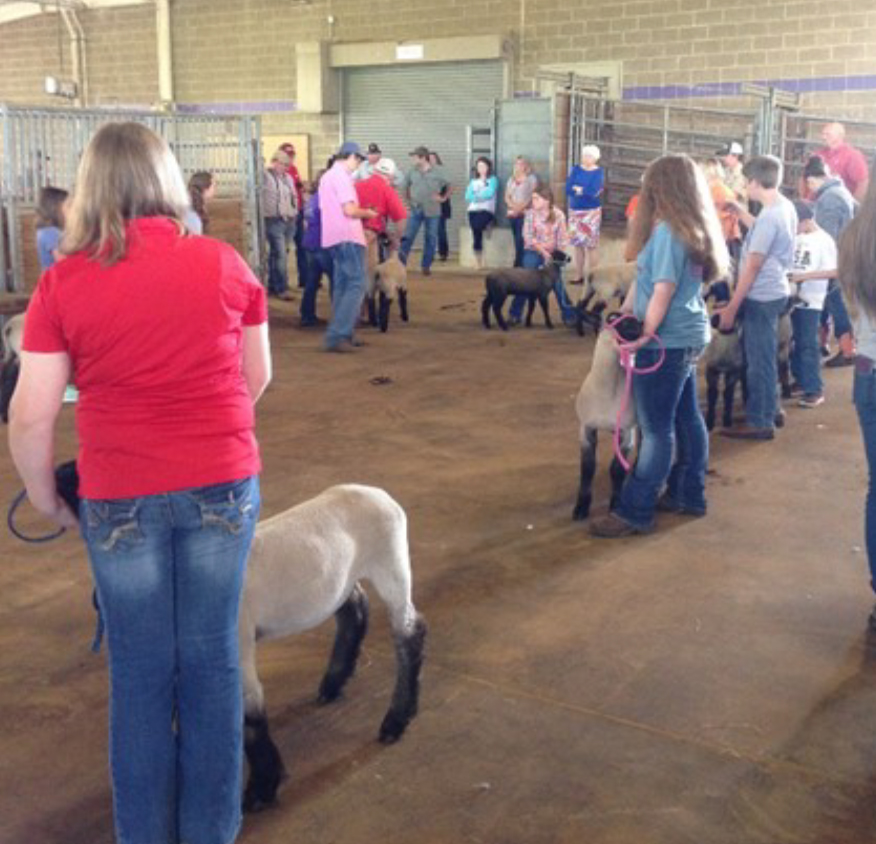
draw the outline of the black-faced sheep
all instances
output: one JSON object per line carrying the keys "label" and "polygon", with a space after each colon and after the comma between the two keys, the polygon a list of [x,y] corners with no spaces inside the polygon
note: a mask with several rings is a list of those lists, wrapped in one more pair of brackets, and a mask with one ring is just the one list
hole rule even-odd
{"label": "black-faced sheep", "polygon": [[[635,404],[632,393],[621,417],[617,420],[625,398],[626,374],[621,364],[615,341],[610,331],[602,329],[597,338],[590,370],[580,388],[575,405],[579,423],[580,453],[580,475],[578,495],[573,512],[573,520],[584,520],[589,516],[592,499],[592,484],[596,467],[596,453],[599,431],[614,433],[620,426],[620,450],[627,461],[635,448],[637,429]],[[610,468],[612,487],[611,508],[616,505],[627,471],[616,454]]]}
{"label": "black-faced sheep", "polygon": [[555,251],[547,265],[538,269],[510,268],[489,271],[485,278],[486,293],[482,305],[482,320],[485,328],[490,329],[490,310],[494,314],[497,323],[502,330],[507,331],[508,327],[502,312],[505,300],[510,295],[525,295],[528,299],[528,308],[525,323],[527,327],[531,326],[532,315],[537,301],[540,304],[547,328],[553,328],[549,313],[549,296],[555,285],[562,280],[562,267],[570,260],[563,251]]}
{"label": "black-faced sheep", "polygon": [[[323,704],[336,700],[353,674],[368,625],[369,602],[360,581],[369,581],[388,609],[397,662],[397,675],[391,702],[379,729],[379,740],[385,744],[398,740],[417,713],[420,677],[427,627],[412,601],[412,587],[406,516],[402,507],[383,490],[367,486],[343,485],[330,488],[318,496],[258,524],[251,547],[240,608],[239,641],[245,716],[245,751],[251,769],[242,804],[248,812],[273,803],[285,772],[281,754],[271,738],[256,663],[256,642],[280,638],[308,630],[335,616],[336,634],[329,663],[319,687],[318,698]],[[75,513],[79,513],[78,478],[74,462],[56,468],[57,491]]]}
{"label": "black-faced sheep", "polygon": [[[714,430],[720,384],[722,377],[724,382],[723,407],[723,416],[722,423],[725,428],[732,426],[733,404],[737,384],[745,379],[745,364],[742,343],[738,324],[726,333],[718,330],[718,318],[717,314],[712,317],[713,334],[704,354],[705,375],[707,387],[707,401],[706,424],[709,431]],[[707,301],[712,298],[717,306],[723,305],[730,301],[731,295],[729,284],[725,281],[718,281],[711,284],[704,297]]]}
{"label": "black-faced sheep", "polygon": [[618,307],[622,304],[629,289],[636,277],[637,268],[635,262],[628,262],[597,267],[587,278],[585,292],[577,307],[577,331],[582,337],[587,325],[599,331],[603,312],[611,306]]}
{"label": "black-faced sheep", "polygon": [[399,259],[395,251],[391,251],[386,259],[380,263],[369,273],[366,300],[370,324],[384,332],[388,331],[390,312],[393,301],[398,300],[401,319],[405,322],[409,321],[407,278],[406,267]]}
{"label": "black-faced sheep", "polygon": [[346,485],[333,487],[315,498],[258,524],[251,549],[241,608],[240,645],[244,686],[245,748],[251,771],[244,797],[244,809],[252,810],[273,802],[284,772],[281,757],[269,734],[262,687],[256,671],[256,641],[278,638],[310,629],[335,615],[337,632],[329,664],[319,688],[319,700],[325,703],[335,700],[354,671],[362,639],[367,631],[368,601],[359,581],[369,580],[388,608],[398,667],[393,699],[380,727],[379,738],[385,744],[399,739],[418,709],[419,680],[427,627],[411,601],[411,575],[405,511],[385,492],[370,486]]}
{"label": "black-faced sheep", "polygon": [[8,423],[9,406],[18,378],[20,366],[20,356],[24,325],[24,314],[18,314],[8,319],[2,329],[2,344],[3,348],[2,367],[0,371],[0,418],[4,423]]}

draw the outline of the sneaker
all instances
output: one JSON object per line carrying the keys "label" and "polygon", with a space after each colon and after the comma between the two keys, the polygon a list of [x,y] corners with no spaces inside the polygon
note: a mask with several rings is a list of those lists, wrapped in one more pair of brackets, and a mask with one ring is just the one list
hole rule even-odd
{"label": "sneaker", "polygon": [[798,406],[804,408],[814,408],[819,406],[824,403],[825,400],[823,394],[805,394],[798,401]]}
{"label": "sneaker", "polygon": [[619,538],[642,534],[646,534],[651,532],[653,528],[640,528],[628,522],[614,513],[610,514],[592,522],[590,526],[590,533],[594,536],[604,538]]}
{"label": "sneaker", "polygon": [[802,394],[804,392],[802,386],[797,382],[792,382],[789,391],[791,396]]}
{"label": "sneaker", "polygon": [[336,344],[324,347],[326,352],[335,353],[351,353],[355,351],[355,349],[349,341],[345,340],[341,340]]}
{"label": "sneaker", "polygon": [[668,493],[665,493],[658,498],[655,508],[658,512],[671,513],[699,518],[706,516],[706,508],[692,507],[680,504],[674,499],[670,497]]}
{"label": "sneaker", "polygon": [[831,358],[824,363],[824,366],[828,368],[837,368],[851,366],[854,364],[854,358],[846,356],[841,351],[838,352]]}

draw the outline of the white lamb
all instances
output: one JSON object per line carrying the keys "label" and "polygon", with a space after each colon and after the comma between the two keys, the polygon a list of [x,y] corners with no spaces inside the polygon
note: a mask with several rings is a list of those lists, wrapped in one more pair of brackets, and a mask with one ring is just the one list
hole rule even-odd
{"label": "white lamb", "polygon": [[244,797],[244,808],[250,811],[273,802],[285,771],[280,754],[269,734],[262,686],[256,670],[256,641],[274,639],[311,629],[334,615],[338,629],[330,661],[318,691],[320,703],[334,701],[353,672],[368,622],[368,601],[359,581],[369,580],[387,607],[396,650],[398,672],[392,701],[380,728],[379,739],[386,744],[398,740],[416,714],[426,626],[411,601],[411,574],[405,510],[383,490],[358,484],[332,487],[317,497],[266,520],[257,526],[249,559],[240,617],[240,656],[243,675],[245,715],[245,748],[251,772]]}
{"label": "white lamb", "polygon": [[398,300],[401,318],[406,323],[409,319],[407,300],[407,274],[405,265],[400,261],[396,252],[392,250],[386,259],[377,265],[368,276],[368,286],[366,290],[366,300],[368,305],[369,321],[383,332],[388,330],[390,312],[393,301]]}
{"label": "white lamb", "polygon": [[[602,329],[597,338],[590,370],[579,391],[575,405],[580,427],[580,481],[577,499],[573,512],[573,520],[585,520],[589,515],[592,499],[592,483],[596,467],[596,451],[599,431],[615,432],[625,390],[625,376],[611,332]],[[636,414],[632,392],[620,422],[621,434],[621,452],[628,462],[636,443]],[[611,465],[612,494],[611,507],[615,506],[627,471],[616,454]]]}

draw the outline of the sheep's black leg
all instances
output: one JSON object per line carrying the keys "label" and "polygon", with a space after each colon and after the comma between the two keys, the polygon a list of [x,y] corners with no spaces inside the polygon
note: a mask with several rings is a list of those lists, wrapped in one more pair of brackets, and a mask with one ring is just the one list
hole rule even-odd
{"label": "sheep's black leg", "polygon": [[[614,455],[610,469],[610,475],[612,483],[612,494],[610,502],[610,510],[614,511],[620,502],[620,494],[628,473],[617,455]],[[620,451],[626,461],[631,464],[631,460],[633,449],[633,436],[631,431],[622,432],[621,446]]]}
{"label": "sheep's black leg", "polygon": [[504,318],[502,311],[506,297],[505,294],[494,294],[494,297],[492,301],[493,312],[499,327],[504,331],[508,331],[508,325]]}
{"label": "sheep's black leg", "polygon": [[[708,430],[712,431],[715,425],[716,409],[719,391],[719,373],[713,369],[707,369],[706,373],[707,391],[707,402],[706,425]],[[727,410],[725,398],[725,419]],[[725,384],[727,383],[725,376]]]}
{"label": "sheep's black leg", "polygon": [[408,293],[405,288],[399,287],[398,292],[399,308],[402,321],[407,322],[409,321],[408,303]]}
{"label": "sheep's black leg", "polygon": [[778,374],[781,387],[781,397],[788,400],[792,395],[791,389],[790,366],[789,359],[786,356],[778,361]]}
{"label": "sheep's black leg", "polygon": [[[591,286],[589,290],[584,297],[580,300],[579,304],[582,308],[586,310],[590,302],[595,294],[595,290]],[[592,285],[592,282],[588,282],[588,285]]]}
{"label": "sheep's black leg", "polygon": [[368,599],[361,587],[356,585],[348,599],[335,614],[336,626],[336,636],[329,664],[319,688],[318,699],[320,703],[330,703],[338,698],[345,684],[354,673],[362,641],[367,632],[368,622]]}
{"label": "sheep's black leg", "polygon": [[408,724],[417,715],[419,694],[419,680],[422,664],[427,627],[423,618],[418,615],[412,631],[406,634],[394,633],[398,671],[396,684],[391,704],[382,722],[379,733],[379,740],[386,744],[395,742],[402,736]]}
{"label": "sheep's black leg", "polygon": [[482,322],[485,328],[489,329],[491,328],[490,319],[490,309],[492,304],[491,299],[491,295],[487,292],[482,303]]}
{"label": "sheep's black leg", "polygon": [[547,293],[539,295],[538,300],[544,316],[545,324],[548,329],[553,329],[553,325],[550,318],[549,307],[549,294]]}
{"label": "sheep's black leg", "polygon": [[270,736],[267,719],[264,713],[246,714],[244,733],[244,747],[250,770],[248,782],[244,793],[242,807],[245,812],[253,812],[275,803],[278,787],[287,774],[280,753]]}
{"label": "sheep's black leg", "polygon": [[379,325],[381,332],[385,333],[388,329],[392,300],[387,297],[385,293],[381,291],[379,294]]}
{"label": "sheep's black leg", "polygon": [[586,428],[584,439],[581,445],[580,456],[580,475],[578,495],[576,504],[573,510],[573,520],[577,521],[584,520],[588,517],[592,501],[592,484],[596,466],[596,452],[598,436],[596,429]]}
{"label": "sheep's black leg", "polygon": [[531,327],[532,318],[534,311],[536,303],[536,297],[533,295],[529,295],[527,302],[527,314],[525,320],[525,327]]}
{"label": "sheep's black leg", "polygon": [[725,373],[724,392],[723,426],[726,428],[732,427],[733,423],[733,409],[736,387],[739,377],[739,373]]}
{"label": "sheep's black leg", "polygon": [[374,295],[366,297],[369,324],[373,327],[378,327],[378,318]]}

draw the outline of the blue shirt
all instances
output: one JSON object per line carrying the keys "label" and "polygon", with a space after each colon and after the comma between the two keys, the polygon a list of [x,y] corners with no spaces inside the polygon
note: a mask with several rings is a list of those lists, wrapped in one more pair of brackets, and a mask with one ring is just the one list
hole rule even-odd
{"label": "blue shirt", "polygon": [[691,261],[684,243],[673,233],[667,222],[660,222],[638,256],[634,312],[637,319],[644,320],[648,305],[658,282],[670,282],[676,287],[665,316],[656,333],[666,348],[702,348],[708,344],[711,334],[708,314],[702,294],[703,278],[703,267]]}
{"label": "blue shirt", "polygon": [[[604,186],[604,174],[602,168],[598,168],[591,170],[585,170],[581,167],[576,165],[572,169],[566,181],[566,195],[570,211],[595,209],[601,207],[601,196]],[[581,188],[580,192],[574,188]]]}
{"label": "blue shirt", "polygon": [[44,272],[57,262],[53,252],[58,249],[62,234],[61,230],[56,227],[46,227],[37,229],[36,238],[39,264]]}
{"label": "blue shirt", "polygon": [[754,252],[764,256],[764,262],[746,296],[756,302],[770,302],[789,296],[791,290],[786,276],[793,266],[795,241],[798,223],[796,210],[791,202],[780,194],[774,204],[764,208],[757,217],[744,242],[740,266],[743,266],[749,253]]}

